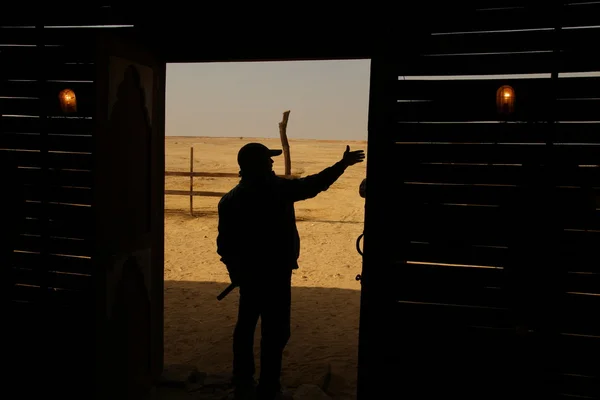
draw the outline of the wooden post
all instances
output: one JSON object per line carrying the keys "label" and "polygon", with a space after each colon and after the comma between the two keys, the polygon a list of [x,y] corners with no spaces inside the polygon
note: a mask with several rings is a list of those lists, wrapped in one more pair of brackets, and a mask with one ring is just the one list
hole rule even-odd
{"label": "wooden post", "polygon": [[283,112],[283,118],[279,125],[279,129],[283,150],[285,165],[285,175],[287,176],[291,175],[291,164],[289,144],[287,139],[286,130],[290,112],[290,110]]}
{"label": "wooden post", "polygon": [[194,191],[193,184],[193,169],[194,157],[193,146],[191,146],[190,151],[190,215],[193,216],[193,189]]}

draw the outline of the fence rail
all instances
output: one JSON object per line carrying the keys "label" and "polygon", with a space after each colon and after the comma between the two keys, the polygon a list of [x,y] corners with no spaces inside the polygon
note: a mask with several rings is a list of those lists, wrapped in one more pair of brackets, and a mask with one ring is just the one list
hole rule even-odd
{"label": "fence rail", "polygon": [[195,177],[204,177],[227,178],[235,178],[239,177],[239,173],[223,173],[201,172],[175,171],[165,171],[165,176],[172,176]]}
{"label": "fence rail", "polygon": [[200,191],[178,190],[165,190],[165,195],[181,195],[192,196],[221,197],[226,193],[222,192],[202,191]]}
{"label": "fence rail", "polygon": [[[165,176],[169,176],[190,177],[190,185],[188,190],[165,189],[164,194],[167,195],[176,195],[189,196],[190,200],[190,215],[193,215],[193,200],[194,196],[213,197],[222,197],[226,192],[202,191],[194,190],[193,183],[193,178],[196,177],[223,178],[239,178],[239,173],[202,172],[197,172],[193,171],[193,165],[194,157],[193,147],[190,148],[190,171],[165,171]],[[300,176],[298,175],[291,174],[287,175],[278,175],[279,177],[290,178],[296,178]]]}
{"label": "fence rail", "polygon": [[[180,195],[189,196],[190,204],[190,215],[193,215],[193,200],[194,196],[200,196],[221,197],[225,194],[224,192],[202,191],[195,191],[193,185],[193,177],[200,177],[225,178],[238,178],[240,174],[236,173],[199,172],[193,172],[194,158],[193,145],[190,149],[190,167],[189,171],[165,171],[165,176],[171,176],[190,177],[190,183],[189,190],[165,190],[164,195]],[[295,178],[299,176],[291,174],[291,164],[289,144],[286,131],[289,118],[290,110],[283,112],[283,118],[279,125],[279,131],[282,144],[285,162],[285,175],[277,175],[286,178]]]}

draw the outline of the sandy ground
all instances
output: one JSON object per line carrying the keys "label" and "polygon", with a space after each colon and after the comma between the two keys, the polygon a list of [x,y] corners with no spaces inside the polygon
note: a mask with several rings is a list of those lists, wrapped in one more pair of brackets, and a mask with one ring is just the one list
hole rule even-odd
{"label": "sandy ground", "polygon": [[[293,275],[292,312],[292,334],[283,359],[283,384],[293,387],[303,383],[321,383],[330,364],[333,377],[330,386],[330,394],[339,399],[352,399],[356,386],[357,348],[360,295],[360,283],[354,279],[361,269],[361,258],[355,249],[355,241],[363,230],[364,203],[358,194],[358,187],[365,174],[366,162],[352,167],[327,191],[314,198],[296,204],[297,223],[301,238],[300,268]],[[236,317],[238,298],[237,289],[219,303],[215,297],[229,282],[228,275],[216,252],[218,197],[194,197],[194,216],[189,216],[189,197],[166,195],[165,200],[165,364],[191,364],[208,373],[229,373],[232,359],[231,337]],[[168,137],[166,141],[166,170],[171,171],[189,171],[190,146],[194,146],[194,171],[238,173],[236,158],[237,150],[247,142],[258,141],[277,148],[282,148],[279,139]],[[318,172],[340,159],[347,143],[354,149],[366,149],[366,142],[346,142],[307,140],[290,140],[292,172],[304,176]],[[194,178],[194,190],[226,192],[237,184],[237,179],[219,178]],[[189,177],[166,177],[166,189],[189,190]],[[275,158],[275,173],[284,173],[283,156]],[[257,368],[260,335],[256,333]]]}

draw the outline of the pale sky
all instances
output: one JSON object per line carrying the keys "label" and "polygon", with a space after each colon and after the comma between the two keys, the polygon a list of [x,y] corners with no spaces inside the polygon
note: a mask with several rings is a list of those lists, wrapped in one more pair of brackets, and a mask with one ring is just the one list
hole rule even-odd
{"label": "pale sky", "polygon": [[278,124],[281,120],[283,111],[291,110],[287,131],[288,138],[340,140],[366,140],[370,61],[366,60],[343,60],[339,61],[322,61],[167,64],[166,85],[166,136],[258,137],[265,138],[279,137]]}

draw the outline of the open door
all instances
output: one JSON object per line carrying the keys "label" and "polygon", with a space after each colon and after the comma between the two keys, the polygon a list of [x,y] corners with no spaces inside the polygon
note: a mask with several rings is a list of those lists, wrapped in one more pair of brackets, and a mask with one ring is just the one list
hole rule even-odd
{"label": "open door", "polygon": [[117,393],[127,399],[145,398],[162,370],[163,344],[163,237],[165,72],[165,62],[158,59],[152,50],[144,49],[137,38],[103,34],[98,40],[96,64],[97,83],[96,92],[95,172],[96,240],[95,254],[98,337],[98,390],[102,392],[102,398],[113,398]]}
{"label": "open door", "polygon": [[[391,398],[414,399],[502,399],[599,398],[600,300],[598,257],[600,224],[597,189],[600,178],[597,162],[598,127],[597,89],[591,89],[597,78],[588,73],[597,69],[582,46],[599,30],[588,29],[588,16],[599,12],[598,4],[566,2],[523,5],[518,8],[451,4],[441,20],[433,17],[429,8],[412,15],[403,10],[403,21],[420,21],[418,28],[391,22],[382,35],[371,61],[366,209],[359,345],[358,399]],[[540,29],[536,21],[543,21],[557,29]]]}

